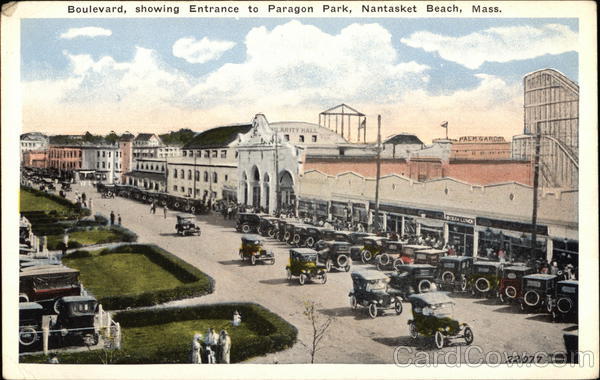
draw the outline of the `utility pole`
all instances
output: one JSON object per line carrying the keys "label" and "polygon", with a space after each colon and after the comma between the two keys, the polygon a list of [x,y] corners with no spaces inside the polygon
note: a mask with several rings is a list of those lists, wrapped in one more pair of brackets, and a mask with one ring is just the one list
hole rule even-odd
{"label": "utility pole", "polygon": [[275,147],[274,152],[275,150],[275,175],[274,182],[275,180],[276,202],[275,209],[276,213],[279,210],[280,206],[280,193],[279,182],[278,173],[279,169],[278,160],[278,136],[277,131],[274,131],[274,137],[273,135]]}
{"label": "utility pole", "polygon": [[532,222],[532,236],[530,258],[533,262],[536,258],[537,222],[538,195],[539,179],[539,162],[540,156],[541,134],[540,127],[542,122],[537,122],[537,125],[535,137],[534,171],[533,180],[533,199]]}
{"label": "utility pole", "polygon": [[381,151],[381,115],[378,115],[378,121],[377,144],[376,167],[376,178],[375,201],[375,213],[374,222],[375,232],[379,232],[380,227],[379,214],[379,193],[380,173],[380,169],[381,159],[380,155]]}

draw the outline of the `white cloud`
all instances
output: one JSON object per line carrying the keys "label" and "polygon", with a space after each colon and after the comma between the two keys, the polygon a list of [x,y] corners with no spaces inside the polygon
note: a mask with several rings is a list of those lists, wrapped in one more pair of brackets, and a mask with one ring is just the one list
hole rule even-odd
{"label": "white cloud", "polygon": [[198,41],[193,37],[186,37],[178,40],[173,44],[172,51],[174,56],[185,59],[188,63],[204,63],[213,60],[219,59],[223,53],[229,50],[235,46],[235,42],[227,41],[211,40],[205,37]]}
{"label": "white cloud", "polygon": [[108,29],[97,27],[83,27],[81,28],[71,28],[66,32],[61,34],[59,38],[66,39],[72,39],[78,37],[91,37],[104,36],[108,36],[112,35],[112,31]]}
{"label": "white cloud", "polygon": [[517,60],[529,59],[549,54],[559,54],[577,49],[577,32],[572,31],[568,26],[557,24],[549,24],[539,27],[525,26],[503,27],[496,27],[458,37],[447,36],[424,31],[415,32],[407,38],[402,38],[401,42],[411,47],[420,48],[428,52],[437,52],[443,59],[460,64],[470,69],[476,69],[486,62],[506,62]]}

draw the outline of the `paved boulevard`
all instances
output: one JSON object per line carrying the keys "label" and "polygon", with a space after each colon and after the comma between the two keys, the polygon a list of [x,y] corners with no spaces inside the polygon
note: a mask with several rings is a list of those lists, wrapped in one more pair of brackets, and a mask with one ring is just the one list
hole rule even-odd
{"label": "paved boulevard", "polygon": [[[290,283],[284,278],[288,252],[285,245],[267,240],[267,249],[272,249],[276,256],[276,265],[242,265],[239,259],[240,234],[235,231],[232,221],[225,221],[217,215],[196,217],[203,232],[201,236],[178,237],[175,233],[175,212],[169,211],[166,220],[160,207],[154,215],[150,214],[149,206],[125,198],[103,199],[90,187],[75,186],[74,190],[84,191],[93,198],[93,212],[108,216],[111,210],[121,214],[124,226],[137,233],[141,243],[154,243],[169,251],[216,279],[216,291],[208,296],[172,302],[167,305],[191,305],[208,303],[237,301],[258,303],[283,317],[298,328],[300,341],[310,342],[312,328],[302,312],[304,301],[312,300],[318,303],[320,314],[337,316],[322,350],[318,354],[316,363],[394,363],[394,351],[397,346],[404,346],[400,354],[402,360],[414,359],[416,350],[426,350],[434,361],[433,354],[440,352],[431,348],[422,337],[415,343],[408,335],[407,320],[411,317],[410,304],[404,303],[404,312],[397,317],[392,311],[375,319],[370,318],[365,309],[351,311],[348,301],[348,293],[352,285],[349,274],[344,272],[331,272],[325,285],[317,283],[300,286],[296,280]],[[459,321],[470,323],[474,332],[476,346],[469,350],[469,359],[480,360],[490,351],[527,353],[564,351],[562,338],[563,330],[570,328],[570,324],[552,323],[548,315],[521,314],[512,309],[486,300],[456,297],[455,316]],[[248,360],[252,363],[306,363],[310,360],[307,348],[298,343],[286,351]],[[465,352],[463,341],[458,339],[456,346],[445,348],[442,352]],[[491,362],[498,362],[498,355],[487,356]],[[352,269],[363,267],[359,262]],[[437,361],[444,361],[439,355]]]}

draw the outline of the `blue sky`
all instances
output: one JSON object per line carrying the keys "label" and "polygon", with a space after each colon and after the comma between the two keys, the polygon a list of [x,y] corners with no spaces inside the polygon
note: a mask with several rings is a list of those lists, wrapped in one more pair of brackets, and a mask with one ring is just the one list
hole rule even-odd
{"label": "blue sky", "polygon": [[199,131],[212,126],[250,120],[254,113],[264,112],[270,120],[293,120],[315,121],[318,113],[343,101],[372,116],[383,113],[386,133],[413,132],[426,139],[436,137],[439,121],[449,119],[451,130],[461,134],[496,134],[511,136],[521,129],[522,96],[521,81],[525,73],[544,68],[555,68],[573,80],[578,81],[577,19],[414,19],[250,18],[232,19],[202,18],[138,19],[23,19],[21,29],[21,76],[24,86],[24,129],[55,133],[105,129],[108,123],[116,131],[156,130],[162,132],[186,126]]}

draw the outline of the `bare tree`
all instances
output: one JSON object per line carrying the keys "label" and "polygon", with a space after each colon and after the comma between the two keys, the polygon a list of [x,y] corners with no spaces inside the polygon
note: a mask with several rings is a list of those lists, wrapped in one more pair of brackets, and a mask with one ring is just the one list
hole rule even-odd
{"label": "bare tree", "polygon": [[313,301],[305,301],[303,314],[305,315],[310,322],[312,327],[312,341],[308,344],[301,341],[299,342],[310,350],[311,364],[313,364],[317,353],[321,348],[323,348],[321,344],[323,339],[327,334],[327,331],[331,325],[336,320],[335,316],[328,316],[325,318],[320,315],[317,310],[317,304]]}

